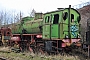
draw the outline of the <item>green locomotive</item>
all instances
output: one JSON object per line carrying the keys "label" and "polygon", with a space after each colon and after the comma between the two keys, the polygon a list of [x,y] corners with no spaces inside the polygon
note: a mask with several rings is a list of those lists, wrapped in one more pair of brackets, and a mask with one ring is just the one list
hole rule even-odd
{"label": "green locomotive", "polygon": [[[75,43],[74,45],[80,46],[79,42],[80,40],[80,27],[79,29],[80,25],[79,23],[80,21],[80,15],[78,11],[70,7],[69,8],[65,8],[61,9],[59,8],[58,10],[50,12],[48,12],[44,14],[40,13],[36,13],[34,18],[30,17],[32,18],[24,19],[22,19],[21,23],[17,25],[12,28],[13,35],[14,37],[17,36],[21,38],[22,41],[21,35],[23,36],[23,40],[30,40],[30,41],[34,40],[43,41],[44,43],[45,50],[48,51],[54,50],[57,51],[61,48],[63,48],[69,46],[70,46],[74,43]],[[39,39],[40,38],[42,39]]]}
{"label": "green locomotive", "polygon": [[[35,19],[34,17],[26,17],[22,18],[22,19],[21,23],[17,24],[15,27],[15,24],[12,28],[12,33],[14,34],[18,34],[19,32],[19,34],[23,33],[30,34],[41,33],[41,30],[39,29],[42,24],[42,22],[43,18],[42,20],[43,14],[41,13],[36,13],[35,15]],[[22,32],[23,31],[25,32]]]}

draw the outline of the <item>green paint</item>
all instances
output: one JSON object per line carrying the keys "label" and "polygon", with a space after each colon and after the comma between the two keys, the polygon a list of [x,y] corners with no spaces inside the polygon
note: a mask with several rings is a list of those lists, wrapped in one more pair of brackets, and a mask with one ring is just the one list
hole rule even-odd
{"label": "green paint", "polygon": [[[69,30],[71,26],[74,25],[76,26],[77,31],[73,31],[74,33],[74,35],[70,29],[70,32],[71,38],[77,38],[77,36],[79,33],[79,25],[78,20],[77,20],[80,15],[75,9],[70,9],[70,27],[67,26],[69,25],[68,22],[69,17],[68,13],[69,13],[67,8],[59,11],[57,11],[47,13],[44,15],[43,26],[43,39],[50,39],[50,36],[52,40],[53,38],[57,39],[60,38],[61,39],[67,37],[65,36],[69,36],[68,33],[69,32],[68,29],[69,27]],[[57,14],[59,15],[59,20],[57,24],[54,24],[53,20],[54,22],[54,15]],[[50,21],[48,23],[44,21],[46,21],[49,19],[45,19],[45,17],[50,16]],[[66,13],[67,11],[67,13],[66,17],[62,17],[65,16],[62,14]],[[71,19],[75,20],[72,22]],[[50,29],[51,26],[51,30]],[[49,32],[51,31],[51,33]],[[49,35],[51,34],[51,36]],[[47,26],[49,27],[46,27]],[[46,30],[45,31],[45,29],[46,29]]]}

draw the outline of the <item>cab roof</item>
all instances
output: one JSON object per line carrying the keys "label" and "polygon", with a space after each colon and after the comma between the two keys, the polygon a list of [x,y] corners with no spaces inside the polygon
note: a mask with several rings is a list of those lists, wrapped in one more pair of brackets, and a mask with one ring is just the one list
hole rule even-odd
{"label": "cab roof", "polygon": [[[69,9],[69,8],[58,8],[58,10],[53,11],[45,13],[43,13],[45,14],[43,15],[52,13],[62,11],[66,9]],[[72,8],[70,8],[70,9],[74,10],[78,13],[79,13],[76,9]]]}

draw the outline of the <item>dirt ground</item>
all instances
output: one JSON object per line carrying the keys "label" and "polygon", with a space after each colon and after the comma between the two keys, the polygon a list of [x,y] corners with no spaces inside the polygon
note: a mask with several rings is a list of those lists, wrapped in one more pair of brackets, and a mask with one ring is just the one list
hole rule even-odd
{"label": "dirt ground", "polygon": [[[39,53],[40,54],[36,54],[28,52],[22,52],[24,53],[20,52],[19,53],[13,52],[11,52],[11,48],[9,47],[0,47],[0,59],[3,60],[82,60],[82,56],[81,59],[79,56],[75,56],[65,55],[63,56],[59,54],[60,55],[43,55]],[[88,59],[83,59],[86,60],[90,60]],[[84,57],[83,56],[83,58],[84,58]]]}

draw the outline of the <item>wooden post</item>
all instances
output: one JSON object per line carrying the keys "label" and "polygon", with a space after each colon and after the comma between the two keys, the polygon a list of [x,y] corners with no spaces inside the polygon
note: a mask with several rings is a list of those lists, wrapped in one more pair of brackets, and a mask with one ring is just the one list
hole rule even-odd
{"label": "wooden post", "polygon": [[90,45],[88,45],[88,57],[90,57]]}

